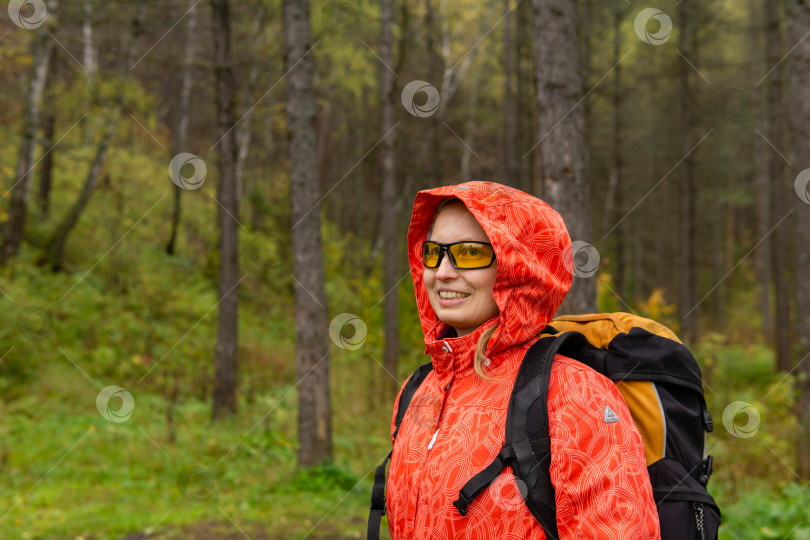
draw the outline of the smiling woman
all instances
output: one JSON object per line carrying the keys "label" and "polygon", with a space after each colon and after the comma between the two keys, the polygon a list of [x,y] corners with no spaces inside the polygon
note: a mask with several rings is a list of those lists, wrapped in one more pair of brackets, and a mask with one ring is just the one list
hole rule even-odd
{"label": "smiling woman", "polygon": [[[383,481],[376,481],[369,523],[369,538],[378,538],[379,520],[386,511],[393,540],[520,538],[542,540],[547,534],[524,500],[528,486],[506,469],[491,471],[498,478],[476,490],[475,498],[460,506],[462,488],[498,463],[492,459],[502,451],[510,398],[524,357],[554,316],[570,288],[573,277],[570,237],[560,215],[544,202],[516,189],[490,182],[471,182],[419,192],[416,197],[408,235],[409,261],[418,310],[431,363],[419,371],[418,388],[402,398],[408,404],[401,414],[397,404],[391,428],[393,447],[390,470],[383,501]],[[618,389],[608,379],[572,359],[559,354],[553,357],[548,385],[548,425],[553,449],[549,470],[555,493],[558,538],[573,539],[583,535],[608,540],[628,538],[643,540],[659,538],[658,516],[646,467],[644,445]],[[605,421],[606,406],[611,412],[610,422]]]}

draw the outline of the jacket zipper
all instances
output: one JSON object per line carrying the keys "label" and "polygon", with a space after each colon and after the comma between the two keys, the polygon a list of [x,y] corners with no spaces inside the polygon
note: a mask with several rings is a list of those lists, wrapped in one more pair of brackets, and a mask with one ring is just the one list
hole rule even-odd
{"label": "jacket zipper", "polygon": [[[427,447],[423,465],[423,470],[426,468],[429,461],[430,454],[438,436],[443,418],[444,418],[444,412],[447,399],[447,394],[451,387],[452,382],[444,386],[444,393],[435,431]],[[421,488],[419,486],[415,503],[413,520],[414,526],[414,530],[416,529],[417,519],[421,494]],[[422,479],[420,476],[420,485]]]}

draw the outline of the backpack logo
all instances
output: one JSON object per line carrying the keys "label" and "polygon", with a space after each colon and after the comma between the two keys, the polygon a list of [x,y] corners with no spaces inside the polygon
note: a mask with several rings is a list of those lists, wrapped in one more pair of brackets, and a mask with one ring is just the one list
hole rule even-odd
{"label": "backpack logo", "polygon": [[619,418],[613,410],[607,405],[606,405],[604,409],[604,423],[614,423],[619,422]]}

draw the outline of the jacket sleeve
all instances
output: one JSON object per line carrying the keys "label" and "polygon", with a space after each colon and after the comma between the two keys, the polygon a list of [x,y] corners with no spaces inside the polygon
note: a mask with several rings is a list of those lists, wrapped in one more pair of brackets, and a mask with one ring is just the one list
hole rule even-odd
{"label": "jacket sleeve", "polygon": [[660,539],[658,515],[646,466],[644,445],[620,392],[610,380],[586,366],[558,355],[552,369],[549,391],[549,414],[552,457],[550,472],[556,495],[558,531],[560,540],[586,539],[615,540],[633,540]]}

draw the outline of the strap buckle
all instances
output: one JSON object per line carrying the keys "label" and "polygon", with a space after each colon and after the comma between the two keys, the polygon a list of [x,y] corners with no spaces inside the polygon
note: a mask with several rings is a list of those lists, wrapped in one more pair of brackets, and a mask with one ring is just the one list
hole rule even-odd
{"label": "strap buckle", "polygon": [[462,516],[466,516],[467,512],[467,507],[472,501],[467,499],[464,494],[460,492],[457,500],[453,501],[453,505],[457,508],[459,512]]}
{"label": "strap buckle", "polygon": [[706,486],[713,471],[713,455],[707,455],[707,457],[700,461],[698,465],[698,481],[701,485]]}

